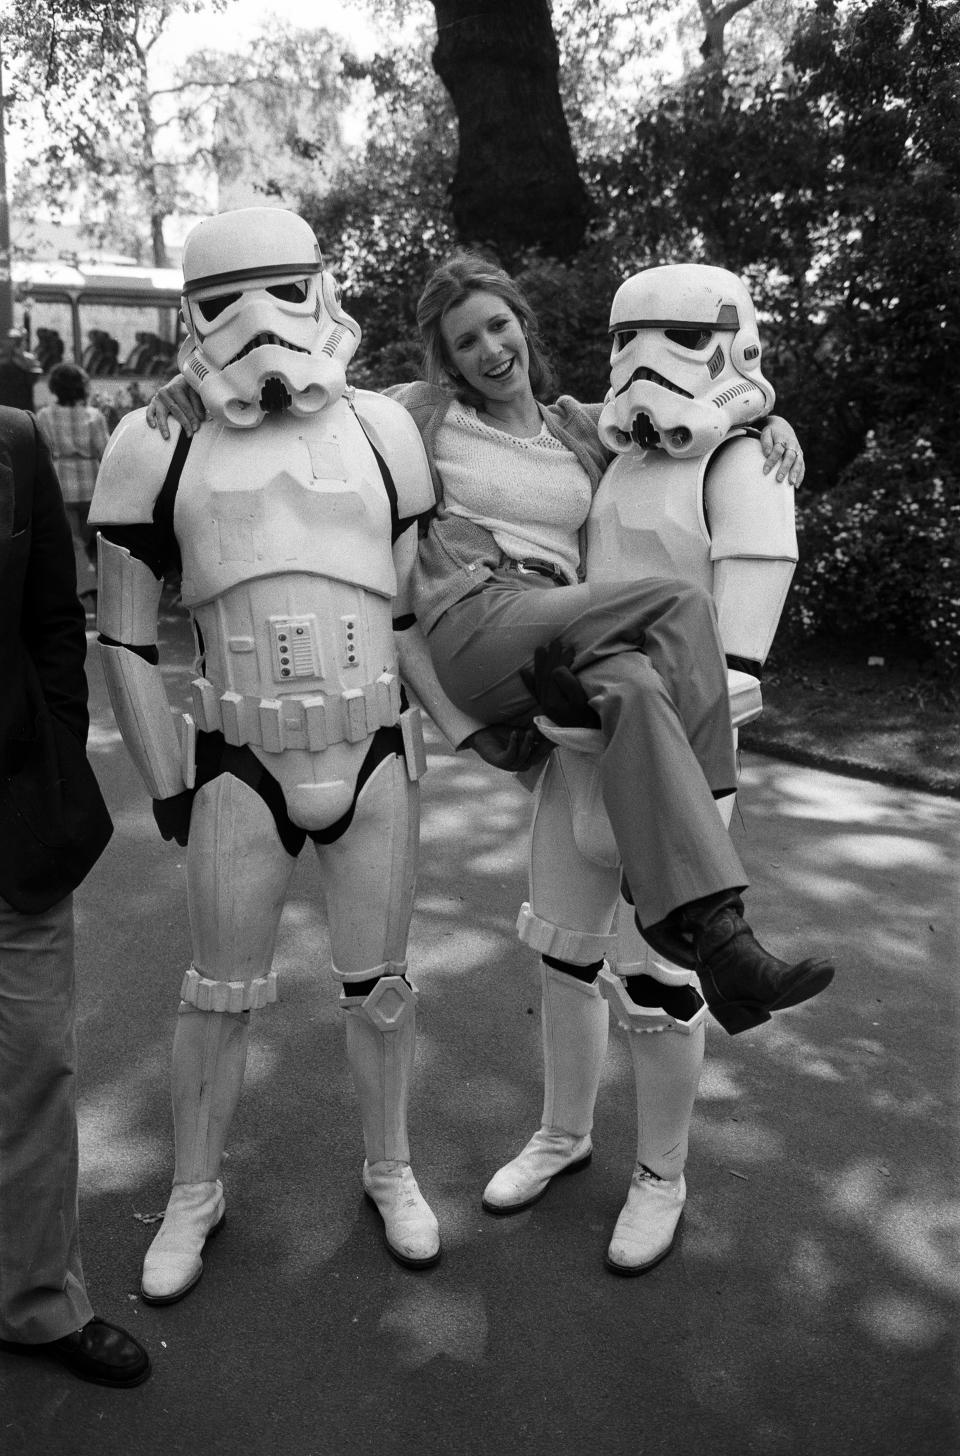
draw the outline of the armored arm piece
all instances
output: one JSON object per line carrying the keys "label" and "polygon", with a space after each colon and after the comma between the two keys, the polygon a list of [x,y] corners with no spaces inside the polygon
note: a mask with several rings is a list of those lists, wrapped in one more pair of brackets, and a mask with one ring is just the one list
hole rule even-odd
{"label": "armored arm piece", "polygon": [[401,677],[448,741],[455,749],[484,724],[456,707],[446,695],[437,678],[424,635],[415,617],[412,584],[417,552],[419,520],[434,506],[434,491],[424,448],[418,431],[410,415],[394,401],[360,389],[352,394],[353,404],[370,441],[387,464],[396,491],[393,557],[397,580],[397,591],[394,606],[395,638]]}
{"label": "armored arm piece", "polygon": [[763,473],[763,458],[757,440],[742,436],[725,443],[710,462],[704,485],[704,507],[710,530],[713,584],[722,641],[727,654],[762,666],[770,650],[798,557],[794,510],[794,491],[787,481],[780,482]]}
{"label": "armored arm piece", "polygon": [[153,799],[169,799],[192,786],[192,736],[185,722],[183,741],[177,732],[158,663],[157,625],[164,564],[170,548],[154,518],[154,507],[170,462],[173,446],[145,426],[143,410],[126,417],[112,436],[100,468],[89,519],[99,530],[98,626],[101,658],[109,697],[123,741]]}
{"label": "armored arm piece", "polygon": [[456,748],[464,744],[466,739],[486,725],[460,710],[447,697],[438,680],[423,633],[415,618],[401,618],[394,629],[402,679],[412,690],[423,707],[451,745]]}

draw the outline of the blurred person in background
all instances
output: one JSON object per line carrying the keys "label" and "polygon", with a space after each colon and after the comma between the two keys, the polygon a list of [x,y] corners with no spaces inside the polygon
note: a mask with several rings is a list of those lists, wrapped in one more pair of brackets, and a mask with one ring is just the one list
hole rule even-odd
{"label": "blurred person in background", "polygon": [[59,363],[50,372],[48,384],[57,401],[43,407],[37,413],[38,424],[53,458],[73,536],[78,595],[91,610],[95,607],[97,579],[96,564],[96,532],[87,522],[100,460],[106,447],[110,431],[107,421],[99,409],[87,403],[89,380],[84,370],[71,363]]}

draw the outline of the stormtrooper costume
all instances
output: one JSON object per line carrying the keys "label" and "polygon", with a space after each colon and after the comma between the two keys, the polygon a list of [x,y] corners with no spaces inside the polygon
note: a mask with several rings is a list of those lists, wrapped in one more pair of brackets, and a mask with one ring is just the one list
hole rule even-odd
{"label": "stormtrooper costume", "polygon": [[[696,265],[652,268],[629,279],[617,292],[611,310],[611,386],[599,424],[601,440],[617,454],[601,481],[587,524],[586,579],[603,582],[666,576],[686,578],[713,593],[728,663],[733,729],[760,713],[759,671],[769,651],[797,558],[792,486],[764,476],[762,450],[748,422],[770,411],[775,395],[760,371],[761,349],[752,302],[741,280],[722,269]],[[629,1191],[605,1258],[616,1273],[642,1274],[670,1252],[685,1198],[684,1172],[689,1126],[703,1059],[706,1009],[693,973],[655,953],[638,934],[629,908],[621,915],[621,860],[600,793],[596,733],[589,728],[561,728],[542,718],[538,725],[557,745],[538,784],[530,849],[530,897],[519,913],[519,938],[541,953],[544,1098],[541,1126],[517,1157],[496,1173],[482,1196],[489,1212],[513,1213],[542,1195],[553,1176],[585,1167],[590,1160],[593,1111],[607,1047],[609,1006],[628,1037],[635,1077],[638,1155]],[[717,803],[729,826],[733,794]]]}
{"label": "stormtrooper costume", "polygon": [[[365,1152],[362,1186],[382,1215],[388,1250],[407,1266],[428,1266],[440,1256],[439,1227],[412,1174],[405,1118],[414,1056],[417,987],[407,978],[405,957],[418,850],[418,782],[425,765],[418,710],[407,707],[399,669],[455,745],[478,726],[442,698],[405,599],[420,514],[433,505],[433,490],[419,435],[405,410],[380,396],[346,388],[345,368],[360,340],[307,223],[281,209],[252,208],[210,218],[194,228],[185,245],[183,312],[189,333],[179,363],[212,416],[192,439],[174,429],[170,442],[146,426],[143,409],[122,420],[104,457],[89,519],[99,527],[99,631],[104,672],[121,735],[147,786],[163,836],[185,842],[193,961],[183,977],[173,1051],[172,1082],[176,1164],[164,1221],[143,1262],[142,1295],[154,1304],[180,1299],[201,1277],[203,1244],[225,1221],[221,1159],[243,1081],[251,1014],[277,999],[274,944],[290,876],[307,837],[313,841],[324,886],[334,973],[341,981],[347,1052],[360,1106]],[[194,624],[197,656],[191,712],[172,714],[158,664],[157,619],[164,572],[181,569],[181,598]]]}

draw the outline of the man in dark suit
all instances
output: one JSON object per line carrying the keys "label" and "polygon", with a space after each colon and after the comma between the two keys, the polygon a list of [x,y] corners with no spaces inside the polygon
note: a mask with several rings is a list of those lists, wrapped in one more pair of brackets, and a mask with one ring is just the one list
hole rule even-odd
{"label": "man in dark suit", "polygon": [[97,860],[111,835],[111,822],[85,749],[88,726],[84,610],[78,600],[70,530],[52,462],[30,413],[0,406],[0,1352],[46,1356],[80,1377],[104,1385],[137,1386],[151,1373],[148,1355],[127,1332],[94,1317],[84,1284],[78,1243],[73,891]]}

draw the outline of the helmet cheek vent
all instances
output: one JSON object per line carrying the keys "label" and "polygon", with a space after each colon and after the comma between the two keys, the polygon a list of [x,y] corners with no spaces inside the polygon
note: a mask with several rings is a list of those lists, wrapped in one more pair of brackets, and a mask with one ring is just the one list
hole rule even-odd
{"label": "helmet cheek vent", "polygon": [[335,356],[336,352],[344,338],[346,330],[338,326],[333,330],[323,346],[321,352],[331,358]]}

